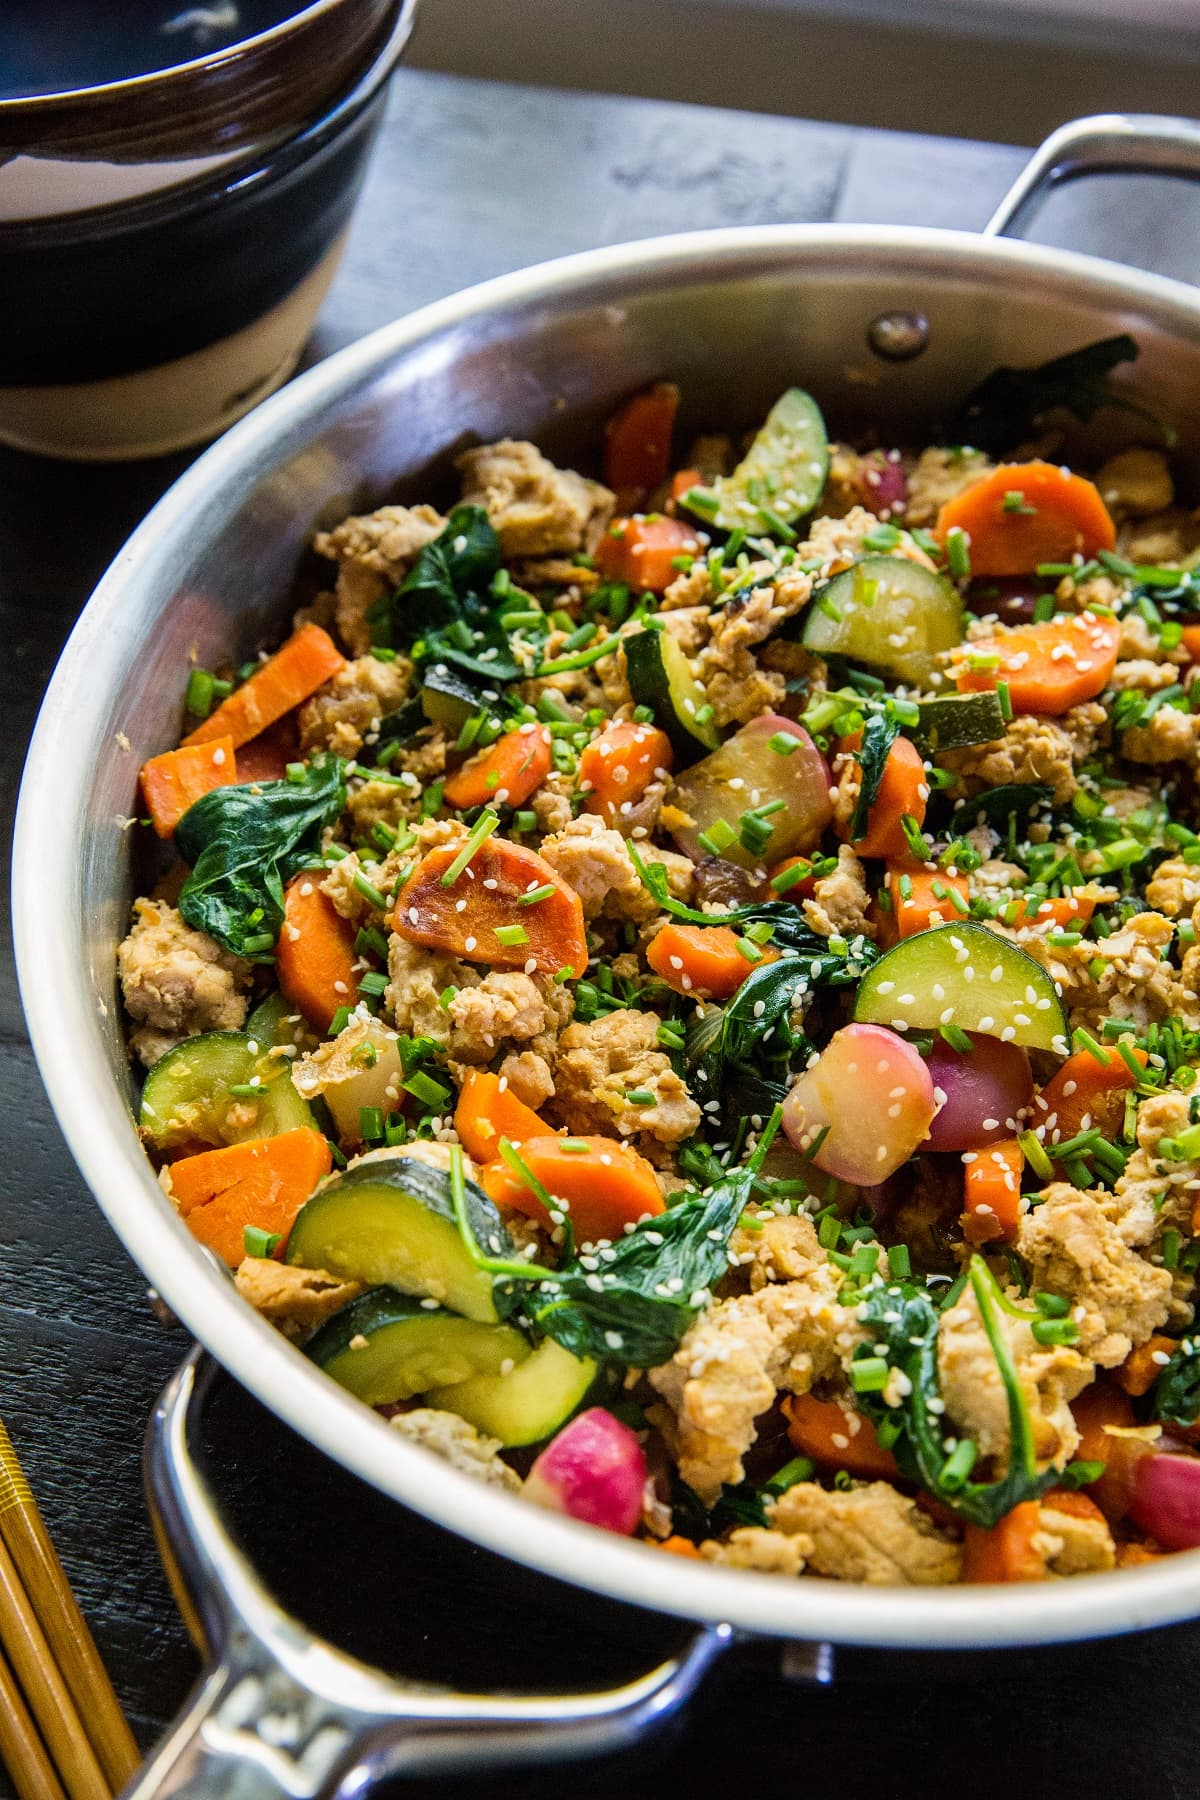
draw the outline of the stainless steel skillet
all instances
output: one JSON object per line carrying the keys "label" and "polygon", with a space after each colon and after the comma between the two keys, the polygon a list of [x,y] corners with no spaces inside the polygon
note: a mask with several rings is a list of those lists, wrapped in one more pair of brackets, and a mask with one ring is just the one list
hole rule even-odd
{"label": "stainless steel skillet", "polygon": [[792,1583],[697,1567],[547,1516],[434,1465],[329,1383],[238,1301],[164,1203],[133,1131],[112,963],[130,899],[126,824],[140,762],[175,739],[180,671],[193,649],[203,663],[241,652],[278,628],[301,555],[314,527],[397,490],[415,498],[468,436],[532,435],[562,459],[585,454],[604,415],[632,388],[669,372],[685,390],[695,424],[753,423],[787,382],[803,382],[843,432],[872,417],[913,440],[997,363],[1030,364],[1112,332],[1131,331],[1142,347],[1129,390],[1179,424],[1181,457],[1194,474],[1200,454],[1200,298],[1182,284],[1004,238],[1049,185],[1092,169],[1200,174],[1200,129],[1188,122],[1113,118],[1068,127],[1045,146],[982,236],[908,229],[777,227],[690,234],[585,254],[486,284],[397,322],[321,365],[266,404],[203,456],[154,510],[115,561],[77,625],[49,691],[25,772],[15,848],[14,913],[22,990],[42,1074],[77,1162],[123,1241],[171,1306],[222,1363],[309,1440],[376,1486],[490,1548],[573,1582],[684,1616],[810,1642],[943,1647],[1047,1642],[1135,1628],[1200,1613],[1200,1556],[1112,1575],[996,1592],[860,1589],[807,1579]]}

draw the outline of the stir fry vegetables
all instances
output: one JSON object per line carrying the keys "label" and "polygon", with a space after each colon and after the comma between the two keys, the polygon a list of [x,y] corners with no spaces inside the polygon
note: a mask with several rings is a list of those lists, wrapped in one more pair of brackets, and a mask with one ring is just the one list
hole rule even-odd
{"label": "stir fry vegetables", "polygon": [[[177,864],[139,899],[119,959],[145,1144],[182,1225],[231,1268],[241,1293],[399,1435],[538,1505],[709,1564],[909,1585],[1054,1580],[1200,1545],[1200,1331],[1192,1328],[1200,1245],[1200,533],[1167,455],[1168,434],[1107,378],[1137,353],[1123,337],[981,382],[939,442],[831,443],[817,400],[796,386],[738,437],[681,435],[704,399],[664,380],[626,399],[593,449],[603,484],[511,439],[465,451],[456,506],[388,505],[316,537],[331,578],[281,647],[234,668],[181,670],[185,729],[140,772],[147,827]],[[1106,464],[1075,463],[1066,424],[1110,415],[1128,434]]]}

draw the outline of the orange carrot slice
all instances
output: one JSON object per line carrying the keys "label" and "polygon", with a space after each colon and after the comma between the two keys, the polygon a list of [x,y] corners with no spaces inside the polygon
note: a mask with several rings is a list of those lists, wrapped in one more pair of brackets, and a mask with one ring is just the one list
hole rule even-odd
{"label": "orange carrot slice", "polygon": [[1087,613],[1059,616],[1043,623],[1019,626],[993,638],[972,641],[954,673],[959,692],[988,691],[1006,683],[1013,712],[1058,715],[1096,696],[1106,687],[1115,667],[1120,639],[1120,622]]}
{"label": "orange carrot slice", "polygon": [[444,798],[451,807],[466,809],[490,803],[519,806],[542,785],[552,766],[551,736],[544,725],[527,724],[502,736],[494,743],[471,758],[447,778],[444,785]]}
{"label": "orange carrot slice", "polygon": [[[574,1226],[577,1242],[584,1243],[619,1237],[625,1225],[663,1212],[666,1208],[651,1163],[627,1145],[605,1136],[541,1136],[523,1139],[518,1153],[532,1174],[553,1199],[561,1201]],[[505,1161],[495,1161],[480,1171],[479,1182],[498,1206],[523,1213],[549,1227],[554,1224],[542,1203]]]}
{"label": "orange carrot slice", "polygon": [[301,759],[294,719],[285,718],[269,730],[238,748],[236,758],[238,783],[259,783],[285,779],[288,763]]}
{"label": "orange carrot slice", "polygon": [[610,821],[619,816],[621,807],[639,800],[652,781],[669,773],[673,766],[673,755],[669,739],[664,732],[650,724],[631,721],[609,723],[582,751],[579,762],[579,786],[588,791],[587,810],[599,813]]}
{"label": "orange carrot slice", "polygon": [[967,1154],[972,1160],[965,1162],[965,1210],[963,1220],[964,1237],[973,1245],[1012,1240],[1016,1234],[1020,1217],[1021,1180],[1024,1158],[1018,1141],[1014,1138],[999,1140]]}
{"label": "orange carrot slice", "polygon": [[1112,550],[1116,541],[1115,526],[1094,483],[1052,463],[1036,461],[1000,466],[953,497],[940,510],[934,534],[943,546],[951,529],[958,528],[968,535],[971,572],[977,576],[1006,577],[1032,573],[1040,563],[1069,561],[1077,552],[1088,559],[1101,550]]}
{"label": "orange carrot slice", "polygon": [[782,1409],[788,1421],[787,1435],[793,1447],[823,1469],[837,1468],[864,1479],[892,1479],[899,1473],[892,1452],[879,1444],[874,1426],[866,1416],[852,1410],[849,1414],[837,1401],[820,1399],[810,1393],[802,1395],[789,1395],[782,1401]]}
{"label": "orange carrot slice", "polygon": [[409,941],[503,968],[534,968],[554,975],[566,967],[578,979],[586,970],[588,955],[581,900],[572,888],[537,853],[506,841],[490,837],[476,849],[468,864],[448,884],[443,881],[462,852],[459,843],[437,847],[421,859],[395,902],[394,930]]}
{"label": "orange carrot slice", "polygon": [[[897,861],[911,861],[911,851],[901,825],[902,816],[908,815],[919,826],[923,824],[929,795],[928,779],[920,753],[908,738],[898,737],[890,747],[876,797],[869,810],[866,833],[853,841],[853,848],[861,857],[881,857]],[[861,745],[861,731],[840,740],[842,750],[857,750]]]}
{"label": "orange carrot slice", "polygon": [[722,926],[705,927],[669,922],[660,930],[647,949],[646,959],[651,969],[678,993],[706,999],[728,999],[757,966],[778,959],[778,952],[770,947],[759,947],[762,953],[753,962],[739,950],[740,937],[730,928]]}
{"label": "orange carrot slice", "polygon": [[156,834],[161,838],[170,837],[186,811],[207,792],[237,783],[233,739],[227,736],[200,745],[186,746],[150,759],[143,765],[140,776],[142,794]]}
{"label": "orange carrot slice", "polygon": [[326,1032],[339,1008],[356,1006],[359,996],[358,974],[355,969],[355,926],[338,913],[331,900],[320,888],[321,870],[302,871],[289,882],[284,898],[284,918],[276,948],[276,976],[283,996],[315,1029]]}
{"label": "orange carrot slice", "polygon": [[1178,1347],[1177,1341],[1156,1332],[1143,1344],[1133,1349],[1122,1364],[1114,1372],[1115,1379],[1125,1392],[1134,1397],[1144,1396],[1158,1379],[1165,1364],[1156,1359],[1163,1357],[1170,1358]]}
{"label": "orange carrot slice", "polygon": [[1040,1507],[1036,1501],[1027,1501],[1017,1505],[991,1529],[968,1524],[964,1533],[962,1582],[972,1584],[995,1584],[1044,1579],[1046,1572],[1045,1561],[1036,1541],[1041,1528]]}
{"label": "orange carrot slice", "polygon": [[499,1141],[502,1136],[517,1145],[528,1139],[544,1136],[548,1129],[537,1113],[514,1095],[500,1076],[487,1071],[471,1070],[462,1084],[454,1116],[455,1128],[460,1141],[472,1159],[478,1163],[488,1163],[497,1159]]}
{"label": "orange carrot slice", "polygon": [[[1102,1047],[1103,1062],[1087,1049],[1072,1053],[1041,1090],[1035,1102],[1032,1123],[1037,1128],[1045,1127],[1046,1151],[1052,1155],[1054,1143],[1065,1141],[1094,1126],[1110,1137],[1120,1128],[1124,1114],[1124,1096],[1137,1084],[1133,1072],[1114,1046]],[[1145,1051],[1133,1049],[1134,1059],[1144,1067],[1149,1059]]]}
{"label": "orange carrot slice", "polygon": [[244,1228],[252,1226],[285,1239],[299,1211],[332,1166],[330,1146],[319,1130],[301,1129],[208,1151],[171,1163],[167,1177],[170,1194],[192,1234],[234,1268],[244,1259]]}
{"label": "orange carrot slice", "polygon": [[1018,900],[1019,911],[1010,922],[1016,926],[1031,924],[1041,926],[1052,923],[1058,928],[1085,927],[1094,915],[1096,904],[1095,899],[1081,890],[1074,890],[1068,894],[1030,902]]}
{"label": "orange carrot slice", "polygon": [[899,938],[907,937],[935,925],[951,923],[965,915],[966,907],[959,908],[949,896],[954,892],[965,902],[969,899],[969,885],[965,877],[915,868],[910,869],[898,868],[888,872],[888,889],[892,902],[892,912]]}
{"label": "orange carrot slice", "polygon": [[627,583],[637,591],[663,592],[681,573],[673,564],[677,557],[698,555],[702,547],[695,529],[684,521],[662,515],[636,516],[617,518],[601,540],[596,552],[597,569],[606,580]]}
{"label": "orange carrot slice", "polygon": [[670,497],[667,504],[668,510],[673,513],[676,506],[693,487],[705,485],[702,471],[696,468],[686,468],[675,472],[670,481]]}
{"label": "orange carrot slice", "polygon": [[230,735],[236,748],[247,743],[307,699],[347,664],[331,638],[321,627],[310,624],[302,627],[182,741],[187,745],[212,741]]}
{"label": "orange carrot slice", "polygon": [[619,506],[626,510],[643,502],[667,477],[670,465],[670,444],[681,393],[674,383],[660,382],[635,395],[621,407],[606,425],[604,451],[604,481],[617,492]]}

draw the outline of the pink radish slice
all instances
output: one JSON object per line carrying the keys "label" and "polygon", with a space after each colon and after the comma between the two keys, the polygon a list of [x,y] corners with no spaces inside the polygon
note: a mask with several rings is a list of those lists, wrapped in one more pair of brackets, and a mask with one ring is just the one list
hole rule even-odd
{"label": "pink radish slice", "polygon": [[935,1089],[946,1096],[921,1148],[931,1151],[964,1151],[1012,1136],[1024,1126],[1017,1114],[1032,1101],[1033,1080],[1027,1051],[1019,1045],[1001,1042],[998,1038],[971,1033],[972,1051],[962,1054],[940,1039],[934,1042],[927,1064]]}
{"label": "pink radish slice", "polygon": [[604,1408],[591,1408],[570,1421],[539,1454],[523,1486],[525,1497],[549,1509],[623,1535],[631,1535],[639,1522],[647,1473],[644,1452],[635,1434]]}
{"label": "pink radish slice", "polygon": [[1136,1524],[1167,1549],[1180,1550],[1200,1547],[1200,1457],[1153,1452],[1139,1459],[1134,1472],[1133,1493],[1129,1511]]}
{"label": "pink radish slice", "polygon": [[855,483],[865,506],[881,516],[907,504],[908,496],[907,476],[899,459],[892,461],[888,455],[872,456],[860,469]]}
{"label": "pink radish slice", "polygon": [[789,1140],[804,1153],[825,1127],[829,1129],[811,1158],[817,1167],[843,1181],[872,1187],[882,1182],[907,1160],[925,1139],[937,1109],[931,1073],[915,1048],[886,1027],[856,1022],[837,1031],[815,1063],[798,1077],[784,1104],[783,1124]]}
{"label": "pink radish slice", "polygon": [[[814,849],[832,817],[829,768],[807,731],[786,716],[771,713],[760,716],[736,732],[717,749],[678,776],[672,804],[692,822],[672,828],[679,849],[699,862],[708,852],[698,837],[720,821],[734,831],[733,841],[720,852],[725,859],[749,869]],[[739,820],[744,812],[775,806],[761,816],[772,829],[761,854],[749,852],[738,842]],[[796,746],[787,750],[785,740]]]}

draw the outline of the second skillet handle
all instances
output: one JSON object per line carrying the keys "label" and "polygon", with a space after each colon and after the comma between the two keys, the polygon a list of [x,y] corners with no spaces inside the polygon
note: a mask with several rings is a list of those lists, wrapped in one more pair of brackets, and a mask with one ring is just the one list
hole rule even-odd
{"label": "second skillet handle", "polygon": [[1200,124],[1190,119],[1165,116],[1112,114],[1082,118],[1059,128],[1040,146],[983,228],[983,236],[1020,235],[1038,206],[1055,188],[1081,176],[1093,174],[1155,174],[1200,180]]}
{"label": "second skillet handle", "polygon": [[385,1776],[485,1770],[525,1762],[598,1756],[629,1746],[680,1709],[732,1637],[727,1626],[699,1628],[681,1652],[623,1687],[599,1693],[528,1697],[467,1694],[387,1677],[318,1640],[276,1604],[228,1533],[191,1453],[188,1426],[205,1370],[197,1349],[167,1385],[148,1428],[146,1454],[148,1496],[163,1558],[190,1630],[209,1654],[208,1666],[183,1711],[125,1793],[125,1800],[355,1800]]}

